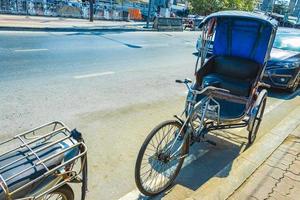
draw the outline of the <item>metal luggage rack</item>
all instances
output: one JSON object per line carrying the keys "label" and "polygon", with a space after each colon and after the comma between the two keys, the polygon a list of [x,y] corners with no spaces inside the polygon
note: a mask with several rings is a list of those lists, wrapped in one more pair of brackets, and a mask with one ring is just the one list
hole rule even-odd
{"label": "metal luggage rack", "polygon": [[[0,151],[0,158],[11,153],[17,152],[21,150],[26,150],[27,152],[19,158],[0,167],[0,189],[3,189],[6,199],[16,199],[12,197],[17,193],[38,182],[52,175],[56,177],[61,177],[62,180],[58,184],[36,196],[17,198],[20,200],[30,199],[31,200],[40,198],[49,193],[57,189],[67,183],[73,181],[77,183],[79,182],[83,183],[82,179],[79,175],[83,170],[86,160],[87,148],[82,138],[80,133],[75,130],[73,133],[65,124],[59,121],[54,121],[17,135],[5,141],[0,143],[0,149],[3,149],[7,145],[12,145],[16,146],[2,153]],[[39,166],[42,166],[46,171],[36,178],[19,187],[12,190],[9,187],[7,182],[19,176],[24,176],[24,174],[30,170],[35,169]],[[1,171],[23,160],[31,160],[33,156],[35,159],[31,166],[23,169],[17,173],[5,178],[1,175]],[[70,150],[79,150],[77,155],[65,161],[62,160],[58,165],[52,168],[48,169],[46,162],[57,158]],[[71,142],[71,145],[55,153],[44,158],[40,158],[39,153],[66,141]],[[78,159],[81,159],[81,165],[79,169],[74,169],[74,165]],[[39,144],[45,144],[44,146],[40,146],[33,148]]]}

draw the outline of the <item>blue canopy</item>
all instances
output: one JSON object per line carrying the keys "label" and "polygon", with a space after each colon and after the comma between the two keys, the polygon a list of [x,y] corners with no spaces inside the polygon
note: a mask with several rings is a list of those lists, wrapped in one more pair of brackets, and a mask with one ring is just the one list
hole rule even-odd
{"label": "blue canopy", "polygon": [[265,57],[269,56],[265,54],[269,51],[268,50],[270,39],[273,43],[274,29],[276,34],[277,26],[277,21],[271,19],[266,16],[242,11],[221,11],[210,15],[205,18],[200,25],[200,27],[212,19],[216,19],[216,30],[214,38],[213,55],[225,55],[241,57],[250,59],[262,64],[265,62]]}

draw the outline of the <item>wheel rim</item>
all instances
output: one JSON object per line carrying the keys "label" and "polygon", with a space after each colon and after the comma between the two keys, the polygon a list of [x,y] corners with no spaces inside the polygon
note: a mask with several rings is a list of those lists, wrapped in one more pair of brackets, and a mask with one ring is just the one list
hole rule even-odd
{"label": "wheel rim", "polygon": [[181,152],[182,148],[180,148],[184,141],[182,137],[178,135],[179,131],[179,127],[173,124],[170,124],[159,129],[149,142],[147,147],[143,155],[140,168],[140,181],[143,188],[150,193],[158,193],[162,191],[168,187],[172,182],[175,177],[174,177],[177,173],[180,162],[181,156]]}
{"label": "wheel rim", "polygon": [[251,144],[255,141],[259,126],[260,126],[262,120],[265,107],[266,103],[266,99],[264,99],[258,109],[257,114],[255,117],[253,124],[253,126],[250,136],[250,142]]}
{"label": "wheel rim", "polygon": [[43,197],[43,200],[67,200],[67,196],[61,193],[57,192],[53,192],[53,193],[48,194]]}

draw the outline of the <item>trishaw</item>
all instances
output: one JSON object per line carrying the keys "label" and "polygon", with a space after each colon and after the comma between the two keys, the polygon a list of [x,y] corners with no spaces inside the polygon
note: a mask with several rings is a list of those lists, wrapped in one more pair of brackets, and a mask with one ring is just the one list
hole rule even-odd
{"label": "trishaw", "polygon": [[87,188],[87,148],[80,132],[75,129],[71,130],[63,123],[58,121],[54,121],[17,135],[4,141],[0,142],[0,200],[44,200],[49,199],[74,200],[74,193],[70,183],[81,183],[81,200],[85,199]]}
{"label": "trishaw", "polygon": [[[176,82],[185,84],[188,90],[185,109],[180,117],[175,115],[175,119],[163,122],[154,128],[143,143],[138,155],[135,168],[135,179],[137,187],[144,195],[151,196],[158,194],[167,189],[178,175],[185,158],[189,155],[189,146],[195,142],[208,142],[214,145],[214,142],[207,139],[207,134],[213,130],[247,127],[248,135],[248,147],[254,142],[263,117],[267,96],[267,85],[261,82],[277,29],[277,22],[265,16],[242,11],[221,11],[207,16],[200,24],[202,42],[195,68],[195,83],[188,79],[182,80],[176,80]],[[207,59],[207,52],[213,40],[212,56]]]}

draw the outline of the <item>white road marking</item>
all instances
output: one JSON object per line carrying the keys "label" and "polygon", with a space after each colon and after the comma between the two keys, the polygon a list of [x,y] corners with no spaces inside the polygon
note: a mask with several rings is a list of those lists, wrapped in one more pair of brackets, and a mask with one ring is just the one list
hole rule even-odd
{"label": "white road marking", "polygon": [[48,51],[48,49],[17,49],[13,51],[18,52],[30,52],[43,51]]}
{"label": "white road marking", "polygon": [[101,76],[114,74],[116,72],[109,71],[107,72],[98,73],[88,74],[75,76],[72,78],[78,79],[89,78],[93,77],[97,77]]}
{"label": "white road marking", "polygon": [[[182,169],[187,166],[191,164],[191,163],[199,158],[208,152],[210,150],[202,150],[201,152],[196,155],[191,154],[187,157],[185,159],[181,169]],[[122,197],[117,200],[137,200],[142,196],[143,196],[139,191],[138,189],[134,189],[134,190],[128,193]]]}

